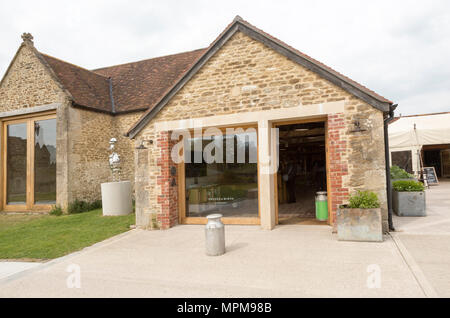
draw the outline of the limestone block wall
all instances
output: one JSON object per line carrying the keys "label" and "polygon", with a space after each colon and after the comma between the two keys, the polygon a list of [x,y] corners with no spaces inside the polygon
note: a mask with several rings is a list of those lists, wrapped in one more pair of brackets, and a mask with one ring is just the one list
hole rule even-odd
{"label": "limestone block wall", "polygon": [[9,69],[2,80],[0,87],[0,112],[6,112],[16,110],[27,109],[31,110],[33,107],[51,104],[60,104],[56,111],[57,115],[57,150],[56,154],[57,160],[56,170],[57,178],[57,205],[66,206],[68,201],[67,174],[67,136],[68,110],[70,102],[66,94],[55,81],[48,71],[36,55],[33,47],[29,44],[23,43],[19,49]]}
{"label": "limestone block wall", "polygon": [[[384,226],[387,230],[387,214],[383,128],[383,114],[366,103],[260,43],[238,32],[222,47],[137,136],[137,144],[142,140],[158,140],[154,127],[157,122],[266,110],[299,106],[305,107],[309,105],[337,101],[345,101],[345,112],[335,117],[330,118],[330,138],[329,145],[333,154],[332,176],[335,183],[333,212],[340,203],[345,203],[349,195],[360,189],[376,191],[382,202]],[[164,150],[155,143],[148,148],[148,157],[147,186],[149,193],[145,208],[156,215],[164,213],[164,207],[158,200],[165,190],[164,184],[158,184],[158,177],[165,175],[164,167],[158,164],[158,159],[164,157]],[[354,119],[361,121],[361,126],[367,128],[366,132],[352,133]]]}
{"label": "limestone block wall", "polygon": [[121,156],[122,164],[122,179],[134,181],[134,142],[123,136],[130,126],[140,117],[142,113],[132,113],[114,116],[107,114],[72,107],[69,98],[52,76],[37,56],[34,47],[29,43],[24,43],[19,49],[11,66],[0,86],[0,112],[15,110],[56,103],[60,104],[56,110],[57,120],[57,203],[65,208],[71,202],[76,199],[91,201],[101,199],[100,183],[111,181],[111,175],[108,163],[108,150],[110,138],[114,137],[118,138],[117,149]]}
{"label": "limestone block wall", "polygon": [[57,127],[56,144],[56,174],[57,204],[66,209],[70,199],[69,195],[70,191],[69,187],[69,155],[68,151],[69,147],[69,134],[68,130],[69,124],[69,111],[71,107],[71,102],[67,100],[59,106],[56,112]]}
{"label": "limestone block wall", "polygon": [[135,112],[127,114],[117,115],[113,117],[113,122],[115,134],[114,136],[118,140],[116,148],[121,157],[122,171],[122,180],[130,180],[134,189],[134,178],[135,171],[134,160],[135,142],[124,135],[133,124],[141,117],[143,112]]}
{"label": "limestone block wall", "polygon": [[116,151],[120,154],[122,170],[121,175],[121,180],[131,180],[134,184],[134,142],[128,138],[123,136],[129,127],[140,115],[135,113],[131,114],[114,116],[98,112],[71,107],[69,110],[69,125],[68,129],[69,141],[69,187],[70,191],[69,198],[69,202],[76,199],[90,201],[101,199],[101,193],[100,184],[104,182],[112,182],[112,175],[109,166],[108,155],[109,157],[109,140],[114,137],[117,138]]}
{"label": "limestone block wall", "polygon": [[0,86],[0,111],[2,112],[19,109],[54,103],[61,102],[65,99],[65,94],[62,90],[50,75],[48,71],[35,55],[33,48],[28,45],[23,44],[19,50],[14,61]]}

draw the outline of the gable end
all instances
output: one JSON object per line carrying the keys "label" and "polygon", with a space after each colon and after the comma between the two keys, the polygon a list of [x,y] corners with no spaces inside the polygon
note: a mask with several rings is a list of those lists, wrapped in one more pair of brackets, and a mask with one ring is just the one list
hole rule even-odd
{"label": "gable end", "polygon": [[249,24],[238,16],[210,46],[207,50],[179,79],[163,96],[157,103],[142,116],[138,122],[134,124],[125,135],[133,139],[156,115],[170,100],[205,64],[237,31],[239,31],[270,48],[289,59],[299,64],[309,70],[317,74],[342,89],[364,101],[373,107],[383,112],[388,112],[391,104],[393,103],[342,75],[296,50]]}

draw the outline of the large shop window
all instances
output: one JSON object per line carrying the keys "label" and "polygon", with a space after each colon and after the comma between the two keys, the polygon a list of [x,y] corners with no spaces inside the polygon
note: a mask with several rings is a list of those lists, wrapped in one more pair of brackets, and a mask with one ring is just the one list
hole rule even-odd
{"label": "large shop window", "polygon": [[46,210],[56,203],[56,120],[54,115],[13,120],[4,122],[4,126],[3,130],[4,134],[3,153],[4,164],[3,183],[3,206],[4,210]]}
{"label": "large shop window", "polygon": [[242,218],[258,218],[258,176],[257,153],[258,149],[256,127],[238,130],[221,130],[222,135],[203,135],[197,138],[190,138],[188,142],[190,146],[185,153],[184,173],[185,179],[184,185],[185,189],[185,205],[184,218],[202,218],[212,213],[221,213],[225,219]]}

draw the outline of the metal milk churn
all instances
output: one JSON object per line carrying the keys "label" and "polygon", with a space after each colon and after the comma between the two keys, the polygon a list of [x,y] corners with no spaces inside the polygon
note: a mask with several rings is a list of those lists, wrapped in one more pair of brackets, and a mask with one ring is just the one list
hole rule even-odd
{"label": "metal milk churn", "polygon": [[207,216],[208,221],[205,228],[206,248],[206,255],[211,256],[219,256],[225,254],[225,238],[224,225],[221,220],[222,216],[221,214],[212,214]]}
{"label": "metal milk churn", "polygon": [[328,207],[327,192],[317,192],[316,195],[315,203],[316,207],[316,219],[320,221],[327,221],[328,219]]}

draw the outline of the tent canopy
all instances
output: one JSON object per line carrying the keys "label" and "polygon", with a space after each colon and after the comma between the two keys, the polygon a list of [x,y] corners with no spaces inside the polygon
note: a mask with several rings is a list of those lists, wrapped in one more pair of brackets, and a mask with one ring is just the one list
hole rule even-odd
{"label": "tent canopy", "polygon": [[445,113],[443,114],[435,114],[406,117],[401,117],[396,121],[389,125],[389,142],[391,150],[402,148],[420,148],[424,145],[450,144],[450,113]]}

